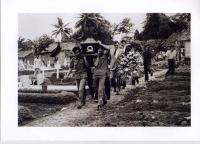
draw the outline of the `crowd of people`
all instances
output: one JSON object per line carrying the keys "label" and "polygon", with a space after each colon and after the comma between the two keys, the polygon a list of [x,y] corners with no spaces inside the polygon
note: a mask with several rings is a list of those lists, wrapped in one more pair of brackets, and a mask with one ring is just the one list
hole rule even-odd
{"label": "crowd of people", "polygon": [[85,105],[86,101],[86,93],[85,86],[87,82],[89,87],[91,97],[98,102],[97,108],[98,110],[105,106],[110,98],[110,92],[112,88],[116,95],[120,94],[120,90],[126,88],[126,82],[129,80],[133,86],[139,84],[139,77],[143,71],[145,76],[145,81],[149,81],[149,74],[153,76],[153,72],[151,70],[151,59],[152,57],[151,52],[148,46],[141,47],[143,48],[142,54],[138,48],[131,45],[132,44],[127,44],[125,40],[122,40],[119,44],[118,40],[114,42],[114,47],[110,47],[101,43],[102,42],[98,41],[100,46],[98,47],[98,51],[97,55],[94,59],[94,66],[92,67],[89,65],[85,55],[82,54],[82,50],[81,45],[77,44],[73,49],[74,57],[71,59],[69,72],[66,74],[68,78],[74,69],[74,77],[76,80],[79,96],[80,101],[77,107],[79,109]]}
{"label": "crowd of people", "polygon": [[[128,44],[125,40],[120,41],[122,42],[114,41],[114,46],[111,47],[103,44],[99,40],[98,43],[99,44],[97,54],[94,54],[92,58],[92,65],[83,52],[83,48],[80,44],[76,44],[76,46],[71,50],[74,54],[70,61],[69,70],[65,77],[70,77],[72,73],[75,79],[78,90],[79,102],[77,108],[80,109],[86,104],[86,84],[88,85],[90,94],[92,99],[94,99],[98,103],[97,108],[98,110],[104,107],[107,103],[111,96],[111,89],[116,95],[120,94],[121,89],[125,89],[127,81],[132,85],[138,86],[139,82],[139,77],[144,76],[144,80],[146,83],[149,79],[149,76],[153,76],[153,72],[151,67],[154,54],[152,54],[152,48],[148,45],[143,44],[138,47],[132,44]],[[165,58],[168,62],[168,70],[166,73],[166,77],[170,75],[174,75],[175,71],[175,62],[177,58],[177,54],[174,46],[169,46],[167,52],[165,52]],[[35,74],[40,73],[41,60],[38,56],[34,61],[35,69]],[[38,83],[42,83],[42,81],[37,81]],[[39,79],[43,79],[40,76]]]}

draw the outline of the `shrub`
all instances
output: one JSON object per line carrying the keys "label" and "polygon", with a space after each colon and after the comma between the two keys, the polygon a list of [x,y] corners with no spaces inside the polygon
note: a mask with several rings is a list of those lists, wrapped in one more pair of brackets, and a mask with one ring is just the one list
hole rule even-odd
{"label": "shrub", "polygon": [[20,124],[24,121],[29,120],[33,120],[35,118],[30,110],[31,109],[29,109],[26,107],[22,106],[18,106],[18,124]]}

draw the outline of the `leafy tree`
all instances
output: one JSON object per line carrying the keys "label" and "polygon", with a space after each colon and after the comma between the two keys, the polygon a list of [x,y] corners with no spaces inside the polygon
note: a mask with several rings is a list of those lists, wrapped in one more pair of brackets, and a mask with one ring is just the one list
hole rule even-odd
{"label": "leafy tree", "polygon": [[95,39],[95,40],[99,40],[106,44],[108,44],[112,43],[112,39],[111,26],[109,22],[103,17],[98,13],[84,13],[80,14],[79,20],[76,22],[75,27],[78,30],[73,34],[73,38],[74,38],[79,41],[82,40],[84,40],[91,37]]}
{"label": "leafy tree", "polygon": [[122,33],[127,35],[127,34],[131,33],[133,28],[134,24],[132,23],[130,18],[124,18],[119,24],[117,29],[119,33]]}
{"label": "leafy tree", "polygon": [[120,34],[118,30],[119,24],[113,23],[115,24],[111,25],[111,28],[112,36],[119,34]]}
{"label": "leafy tree", "polygon": [[34,44],[32,40],[28,39],[23,43],[24,47],[24,50],[30,50],[34,49]]}
{"label": "leafy tree", "polygon": [[33,41],[29,39],[25,40],[27,39],[20,37],[18,39],[18,48],[22,48],[23,51],[29,50],[33,49]]}
{"label": "leafy tree", "polygon": [[152,38],[154,39],[158,38],[158,35],[157,35],[159,27],[159,14],[146,14],[146,19],[144,23],[144,28],[143,26],[144,30],[140,33],[142,34],[142,38],[144,39],[148,39]]}
{"label": "leafy tree", "polygon": [[47,50],[45,49],[48,48],[49,45],[55,42],[54,39],[53,39],[49,36],[45,34],[44,34],[41,36],[36,40],[32,42],[33,45],[35,50],[35,54],[38,55],[43,51]]}
{"label": "leafy tree", "polygon": [[191,16],[190,13],[178,13],[174,15],[170,17],[170,18],[174,25],[173,26],[174,31],[177,32],[175,31],[180,31],[187,28],[191,28],[190,27]]}
{"label": "leafy tree", "polygon": [[160,13],[150,13],[146,14],[146,19],[144,23],[144,29],[141,33],[142,39],[146,40],[151,39],[160,39],[170,37],[168,36],[172,34],[173,30],[174,32],[172,25],[173,27],[173,22],[171,21],[169,17],[164,14]]}
{"label": "leafy tree", "polygon": [[64,24],[62,19],[58,17],[57,16],[58,23],[53,25],[56,29],[52,31],[52,36],[53,36],[57,37],[60,33],[61,37],[61,41],[64,42],[69,40],[72,32],[72,29],[67,27],[69,24],[70,23]]}

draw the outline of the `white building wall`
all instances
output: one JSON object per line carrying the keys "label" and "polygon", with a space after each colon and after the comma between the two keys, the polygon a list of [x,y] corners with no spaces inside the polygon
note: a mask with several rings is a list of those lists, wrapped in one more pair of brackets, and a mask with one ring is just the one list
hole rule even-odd
{"label": "white building wall", "polygon": [[185,41],[184,45],[185,47],[185,57],[191,58],[191,44],[190,46],[191,42],[189,41]]}

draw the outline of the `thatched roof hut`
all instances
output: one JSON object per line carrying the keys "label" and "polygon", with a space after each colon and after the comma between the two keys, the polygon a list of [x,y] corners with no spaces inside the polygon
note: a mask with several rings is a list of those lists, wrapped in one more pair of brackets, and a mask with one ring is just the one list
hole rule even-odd
{"label": "thatched roof hut", "polygon": [[157,51],[164,50],[163,44],[165,43],[166,39],[151,39],[153,40],[148,40],[145,42],[146,44],[147,45],[152,49]]}
{"label": "thatched roof hut", "polygon": [[182,31],[171,34],[163,45],[165,47],[167,47],[175,44],[176,41],[179,41],[190,40],[191,34],[190,33],[190,29],[186,29],[182,30]]}

